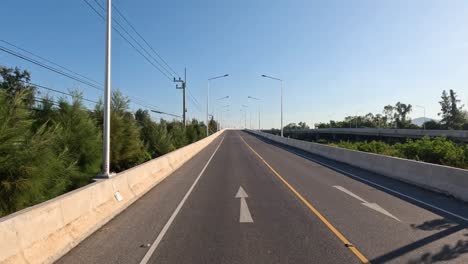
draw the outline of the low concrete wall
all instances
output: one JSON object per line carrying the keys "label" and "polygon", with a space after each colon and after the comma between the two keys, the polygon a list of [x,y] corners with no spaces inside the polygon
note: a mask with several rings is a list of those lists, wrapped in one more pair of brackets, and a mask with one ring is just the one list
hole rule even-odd
{"label": "low concrete wall", "polygon": [[[101,180],[32,207],[20,211],[0,219],[0,263],[26,263],[30,264],[37,263],[51,263],[58,259],[92,233],[98,229],[186,162],[207,146],[224,131],[220,131],[206,138],[160,157],[120,173],[110,179]],[[117,199],[119,193],[122,199]]]}
{"label": "low concrete wall", "polygon": [[250,132],[273,141],[297,148],[308,152],[357,167],[389,177],[401,180],[421,187],[453,196],[464,201],[468,202],[468,170],[404,159],[364,152],[351,150],[287,138],[282,138],[278,136],[266,133],[255,131],[248,131]]}

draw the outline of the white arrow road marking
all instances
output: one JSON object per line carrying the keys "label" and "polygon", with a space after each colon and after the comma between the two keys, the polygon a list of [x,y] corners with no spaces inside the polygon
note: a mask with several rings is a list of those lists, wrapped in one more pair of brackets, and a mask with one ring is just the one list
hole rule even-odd
{"label": "white arrow road marking", "polygon": [[396,217],[377,204],[375,203],[370,203],[365,200],[357,195],[348,190],[341,186],[332,186],[335,188],[349,195],[362,202],[362,206],[363,205],[376,211],[394,219],[400,222],[402,221]]}
{"label": "white arrow road marking", "polygon": [[239,222],[242,223],[253,223],[253,220],[248,207],[246,200],[247,197],[248,199],[248,195],[247,194],[242,187],[240,187],[235,197],[236,198],[240,198],[240,213]]}

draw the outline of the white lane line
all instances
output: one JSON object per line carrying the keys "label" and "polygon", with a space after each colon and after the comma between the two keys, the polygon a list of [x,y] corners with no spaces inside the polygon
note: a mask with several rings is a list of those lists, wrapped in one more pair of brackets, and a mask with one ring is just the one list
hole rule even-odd
{"label": "white lane line", "polygon": [[337,185],[333,186],[333,187],[347,194],[360,201],[361,201],[361,204],[380,213],[392,218],[400,222],[402,221],[396,217],[377,204],[375,203],[370,203],[365,200],[362,198],[343,187],[341,186],[335,186]]}
{"label": "white lane line", "polygon": [[420,200],[416,198],[410,196],[389,188],[379,184],[366,179],[351,173],[345,171],[330,165],[324,163],[315,159],[308,157],[297,152],[292,150],[288,150],[291,152],[299,156],[319,164],[323,166],[339,172],[367,183],[378,187],[387,191],[398,195],[404,197],[408,199],[436,210],[447,214],[464,221],[468,223],[468,218],[462,216],[444,209],[428,203]]}
{"label": "white lane line", "polygon": [[248,207],[246,200],[247,197],[248,199],[248,195],[247,194],[242,187],[240,187],[235,197],[236,198],[240,198],[240,213],[239,222],[242,223],[253,223],[253,220]]}
{"label": "white lane line", "polygon": [[140,264],[147,264],[156,249],[161,241],[174,220],[177,215],[194,188],[197,183],[208,166],[220,147],[224,139],[224,135],[219,144],[195,180],[181,201],[178,205],[165,225],[159,234],[156,239],[152,244],[150,248],[141,261]]}

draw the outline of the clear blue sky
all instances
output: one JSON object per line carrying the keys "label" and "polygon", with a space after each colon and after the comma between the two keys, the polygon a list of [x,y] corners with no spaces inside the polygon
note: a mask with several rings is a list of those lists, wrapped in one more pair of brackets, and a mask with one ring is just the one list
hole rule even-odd
{"label": "clear blue sky", "polygon": [[[262,73],[285,79],[284,111],[286,123],[304,121],[310,124],[330,119],[340,119],[347,115],[381,112],[384,105],[402,102],[425,106],[429,117],[437,117],[440,95],[443,89],[455,89],[465,105],[468,99],[468,1],[393,0],[381,1],[312,1],[224,0],[197,1],[113,0],[140,32],[179,74],[187,67],[188,86],[200,104],[201,109],[197,109],[190,100],[188,104],[189,116],[204,119],[207,79],[228,72],[230,77],[212,82],[212,98],[230,95],[230,124],[239,125],[241,104],[247,104],[247,95],[261,98],[262,127],[279,127],[279,83],[259,77]],[[105,23],[81,0],[57,0],[37,1],[2,0],[0,21],[2,28],[1,38],[41,55],[101,82],[103,75]],[[164,111],[181,113],[181,95],[174,85],[148,63],[114,32],[112,72],[113,87],[122,89],[127,94],[140,97]],[[97,91],[0,52],[0,65],[19,67],[31,70],[34,82],[63,90],[79,86],[88,98],[97,99],[99,95]],[[423,116],[422,109],[415,108],[411,117]],[[256,112],[252,123],[258,124]]]}

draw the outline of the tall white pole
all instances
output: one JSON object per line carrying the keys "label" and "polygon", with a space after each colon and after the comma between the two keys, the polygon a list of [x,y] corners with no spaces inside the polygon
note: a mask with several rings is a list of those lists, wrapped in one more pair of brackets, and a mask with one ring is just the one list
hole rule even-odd
{"label": "tall white pole", "polygon": [[247,116],[247,112],[244,112],[244,128],[247,129],[246,122]]}
{"label": "tall white pole", "polygon": [[112,29],[111,18],[112,5],[111,0],[107,0],[107,13],[106,46],[106,54],[105,77],[105,82],[104,105],[104,134],[103,165],[103,177],[110,177],[110,127],[111,89],[111,33]]}
{"label": "tall white pole", "polygon": [[285,136],[283,134],[283,82],[281,79],[280,83],[281,81],[281,137]]}
{"label": "tall white pole", "polygon": [[209,135],[209,100],[210,84],[210,80],[208,80],[207,94],[206,115],[206,124],[207,128],[206,133],[208,137]]}
{"label": "tall white pole", "polygon": [[217,128],[218,132],[221,127],[222,130],[222,126],[223,114],[222,116],[223,111],[221,111],[220,114],[220,120],[217,122],[219,122],[218,125],[218,130]]}
{"label": "tall white pole", "polygon": [[260,102],[258,105],[258,129],[260,132]]}
{"label": "tall white pole", "polygon": [[423,110],[424,108],[424,122],[423,125],[425,131],[426,128],[425,124],[426,122],[426,110],[424,106]]}

